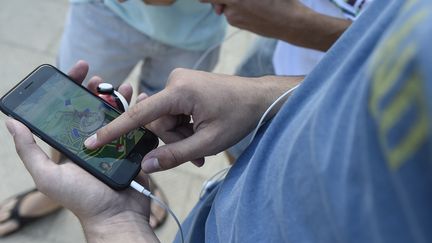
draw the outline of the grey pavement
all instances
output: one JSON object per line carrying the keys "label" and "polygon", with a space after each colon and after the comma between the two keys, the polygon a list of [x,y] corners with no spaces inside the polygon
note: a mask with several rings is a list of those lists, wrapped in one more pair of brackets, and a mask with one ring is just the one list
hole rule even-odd
{"label": "grey pavement", "polygon": [[[0,96],[11,88],[27,74],[37,66],[43,63],[55,64],[56,54],[58,48],[67,11],[68,4],[67,0],[41,0],[37,1],[25,0],[15,0],[11,1],[3,1],[0,10],[0,76],[1,80],[0,91]],[[221,154],[207,158],[206,165],[202,168],[196,168],[188,163],[172,170],[155,174],[154,177],[167,196],[169,203],[173,210],[180,218],[184,219],[199,197],[202,183],[208,178],[227,165],[227,159]],[[66,210],[62,210],[33,224],[14,235],[4,238],[0,238],[0,242],[13,243],[73,243],[85,241],[79,222],[73,214]],[[0,200],[3,200],[16,193],[21,192],[34,186],[33,182],[15,152],[12,140],[4,125],[5,116],[0,114],[0,159]],[[214,72],[232,74],[255,36],[244,31],[237,34],[223,45],[220,62]],[[156,232],[162,242],[171,242],[178,228],[172,219],[168,218],[167,223]],[[127,82],[135,83],[137,79],[138,69],[136,68],[129,77]],[[38,143],[47,151],[49,147],[39,140]],[[228,33],[234,33],[234,29],[230,28]]]}

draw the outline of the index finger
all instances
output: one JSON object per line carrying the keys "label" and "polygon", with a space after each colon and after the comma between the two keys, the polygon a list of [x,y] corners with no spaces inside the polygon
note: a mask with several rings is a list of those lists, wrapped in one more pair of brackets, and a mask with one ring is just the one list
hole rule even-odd
{"label": "index finger", "polygon": [[132,130],[147,124],[169,113],[173,104],[172,100],[165,90],[164,90],[138,103],[108,124],[97,131],[98,132],[87,139],[84,144],[89,149],[95,149],[116,139]]}

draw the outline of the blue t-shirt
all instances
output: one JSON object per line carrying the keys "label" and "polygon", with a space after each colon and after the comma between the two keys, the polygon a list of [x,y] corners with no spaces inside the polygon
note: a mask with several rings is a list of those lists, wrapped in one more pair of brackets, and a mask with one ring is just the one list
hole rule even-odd
{"label": "blue t-shirt", "polygon": [[[197,0],[176,0],[174,4],[166,6],[149,5],[140,0],[129,0],[120,4],[117,0],[103,0],[104,4],[109,8],[128,24],[150,37],[165,44],[188,50],[197,51],[203,51],[219,43],[223,40],[225,34],[226,22],[224,18],[215,14],[210,4],[201,3]],[[73,3],[86,3],[96,1],[94,0],[69,0]]]}
{"label": "blue t-shirt", "polygon": [[224,181],[200,200],[183,224],[189,242],[341,242],[393,242],[432,242],[432,150],[431,146],[432,82],[432,2],[427,0],[410,1],[400,0],[374,1],[368,9],[339,40],[301,86],[287,101],[273,120],[263,128],[258,136],[230,170]]}

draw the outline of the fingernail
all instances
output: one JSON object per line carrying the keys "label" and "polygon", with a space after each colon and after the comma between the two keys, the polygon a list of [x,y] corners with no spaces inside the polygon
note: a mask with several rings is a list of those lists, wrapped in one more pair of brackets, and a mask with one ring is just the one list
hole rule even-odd
{"label": "fingernail", "polygon": [[89,149],[93,148],[96,143],[97,139],[97,134],[93,134],[93,135],[86,139],[84,142],[85,147],[89,148]]}
{"label": "fingernail", "polygon": [[12,136],[15,136],[15,127],[12,120],[11,119],[7,119],[9,120],[6,120],[5,124],[6,124],[7,129]]}
{"label": "fingernail", "polygon": [[145,160],[142,164],[142,170],[146,173],[150,173],[159,171],[161,168],[159,162],[157,158],[152,158]]}

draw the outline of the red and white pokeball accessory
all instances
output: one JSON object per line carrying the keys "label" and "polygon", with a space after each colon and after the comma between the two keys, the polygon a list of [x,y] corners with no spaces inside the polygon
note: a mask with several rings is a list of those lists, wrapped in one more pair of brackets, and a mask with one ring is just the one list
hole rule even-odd
{"label": "red and white pokeball accessory", "polygon": [[113,85],[112,85],[108,83],[100,83],[97,88],[98,96],[105,100],[107,102],[114,107],[115,107],[124,112],[128,109],[128,103],[126,99],[120,93],[114,89]]}

